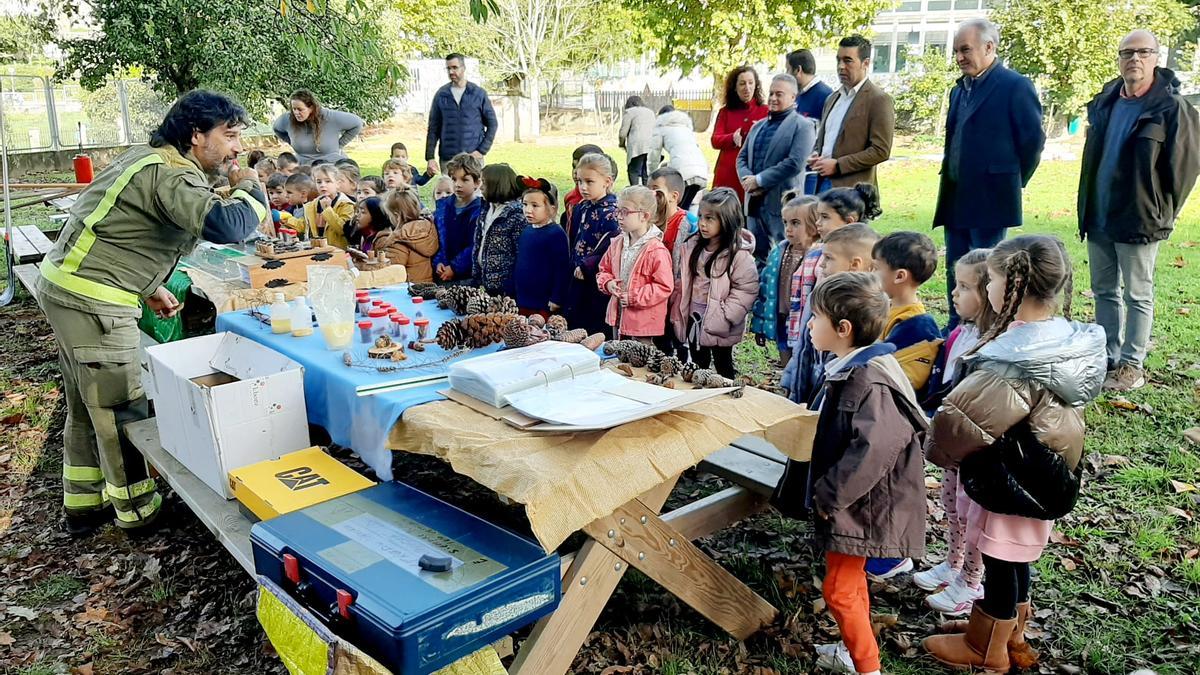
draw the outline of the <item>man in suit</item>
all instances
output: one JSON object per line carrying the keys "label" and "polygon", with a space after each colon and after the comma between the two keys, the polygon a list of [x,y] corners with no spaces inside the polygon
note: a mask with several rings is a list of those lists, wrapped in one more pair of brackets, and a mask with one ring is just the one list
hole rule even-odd
{"label": "man in suit", "polygon": [[[957,30],[953,44],[955,59],[963,74],[951,91],[939,193],[933,225],[945,227],[947,292],[951,294],[955,285],[954,267],[957,260],[971,249],[992,247],[1004,238],[1007,228],[1022,225],[1022,191],[1038,166],[1045,138],[1042,126],[1042,109],[1032,81],[999,63],[996,52],[999,35],[996,25],[983,18],[966,21]],[[949,329],[959,320],[951,301]]]}
{"label": "man in suit", "polygon": [[894,132],[895,114],[892,98],[872,83],[867,76],[870,70],[871,43],[859,34],[841,39],[837,55],[837,71],[841,87],[825,101],[814,153],[809,160],[809,165],[819,175],[817,191],[821,192],[832,187],[851,187],[860,182],[868,182],[877,186],[875,167],[890,158]]}
{"label": "man in suit", "polygon": [[814,146],[815,129],[811,120],[795,113],[795,103],[798,91],[797,80],[790,75],[780,74],[772,78],[768,98],[768,116],[753,125],[737,156],[737,174],[746,193],[746,207],[750,228],[756,239],[755,257],[761,265],[774,244],[783,238],[782,197],[789,190],[802,191],[805,160]]}
{"label": "man in suit", "polygon": [[[832,91],[831,87],[816,76],[816,65],[815,58],[809,49],[799,49],[788,53],[786,57],[787,70],[797,81],[799,88],[796,104],[796,113],[819,122],[823,113],[825,103]],[[815,194],[818,175],[812,171],[806,171],[804,189],[805,194]]]}

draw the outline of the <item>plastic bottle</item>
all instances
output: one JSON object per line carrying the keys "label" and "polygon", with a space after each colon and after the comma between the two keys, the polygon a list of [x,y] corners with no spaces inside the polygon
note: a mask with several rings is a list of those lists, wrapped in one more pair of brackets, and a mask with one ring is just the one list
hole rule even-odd
{"label": "plastic bottle", "polygon": [[299,296],[292,303],[292,328],[291,333],[293,337],[301,337],[308,336],[313,334],[312,320],[312,314],[304,296]]}
{"label": "plastic bottle", "polygon": [[291,314],[289,304],[285,301],[283,293],[275,293],[273,303],[270,307],[270,321],[272,333],[279,334],[287,333],[291,331]]}

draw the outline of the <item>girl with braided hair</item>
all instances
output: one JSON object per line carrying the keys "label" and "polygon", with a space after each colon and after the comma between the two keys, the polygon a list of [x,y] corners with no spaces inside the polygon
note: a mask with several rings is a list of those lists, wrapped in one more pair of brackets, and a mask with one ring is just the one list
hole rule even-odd
{"label": "girl with braided hair", "polygon": [[987,301],[999,315],[974,348],[961,358],[960,366],[967,374],[937,409],[924,447],[929,460],[944,468],[957,468],[961,487],[971,499],[967,533],[982,555],[984,570],[984,597],[974,603],[969,621],[943,625],[951,634],[927,638],[923,646],[937,659],[953,666],[1007,672],[1012,665],[1028,668],[1038,656],[1024,640],[1024,627],[1030,615],[1030,568],[1048,543],[1054,520],[1071,512],[1079,492],[1084,439],[1083,407],[1100,393],[1106,370],[1105,334],[1099,326],[1069,321],[1072,286],[1071,263],[1061,241],[1051,236],[1027,235],[1000,242],[987,257]]}

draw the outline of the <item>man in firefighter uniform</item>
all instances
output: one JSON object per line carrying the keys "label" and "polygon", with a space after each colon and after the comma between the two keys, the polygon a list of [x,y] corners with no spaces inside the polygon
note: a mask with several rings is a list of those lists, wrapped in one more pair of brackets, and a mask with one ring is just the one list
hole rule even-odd
{"label": "man in firefighter uniform", "polygon": [[140,382],[138,320],[143,302],[161,317],[173,316],[181,303],[162,286],[182,255],[189,253],[201,238],[217,243],[240,242],[269,214],[264,192],[253,169],[228,169],[232,190],[227,199],[215,193],[210,180],[241,153],[241,130],[250,123],[244,109],[222,94],[198,90],[185,94],[174,103],[147,147],[132,148],[121,155],[81,192],[56,243],[40,267],[37,293],[57,340],[67,406],[63,467],[65,525],[72,536],[86,536],[110,520],[130,534],[147,532],[161,512],[162,499],[142,457],[120,430],[125,423],[148,417],[147,404]]}

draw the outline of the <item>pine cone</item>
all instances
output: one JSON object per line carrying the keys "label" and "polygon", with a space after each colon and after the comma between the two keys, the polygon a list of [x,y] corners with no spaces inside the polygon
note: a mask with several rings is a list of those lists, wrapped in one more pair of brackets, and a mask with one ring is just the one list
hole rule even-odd
{"label": "pine cone", "polygon": [[507,348],[517,348],[536,344],[547,340],[548,336],[542,331],[523,319],[517,319],[508,323],[503,332],[503,340]]}
{"label": "pine cone", "polygon": [[692,383],[694,374],[698,369],[697,365],[693,362],[689,362],[683,363],[680,369],[680,376],[685,382]]}
{"label": "pine cone", "polygon": [[463,346],[468,346],[469,341],[465,328],[460,320],[454,319],[445,322],[439,327],[435,337],[436,343],[445,350],[451,350]]}
{"label": "pine cone", "polygon": [[514,320],[520,318],[517,314],[506,313],[474,314],[461,319],[470,339],[469,346],[476,348],[503,341],[504,328]]}
{"label": "pine cone", "polygon": [[663,358],[659,368],[659,373],[666,377],[672,377],[677,374],[679,374],[683,367],[683,363],[675,356],[667,356]]}
{"label": "pine cone", "polygon": [[658,352],[653,346],[635,341],[627,341],[631,343],[628,349],[629,359],[630,366],[639,367],[646,366],[648,361],[652,354]]}
{"label": "pine cone", "polygon": [[433,299],[439,289],[433,282],[412,282],[408,288],[408,294],[412,297],[421,297],[426,300]]}
{"label": "pine cone", "polygon": [[566,319],[560,315],[551,315],[546,321],[547,328],[560,332],[564,332],[568,330],[568,324]]}
{"label": "pine cone", "polygon": [[604,341],[604,335],[601,333],[594,333],[581,342],[580,344],[592,351],[594,351],[602,345]]}
{"label": "pine cone", "polygon": [[556,336],[552,336],[552,339],[569,343],[582,343],[588,336],[586,329],[575,329],[562,332]]}
{"label": "pine cone", "polygon": [[650,373],[659,374],[660,372],[662,361],[666,356],[657,350],[652,352],[647,359],[646,368]]}
{"label": "pine cone", "polygon": [[436,296],[439,307],[451,309],[455,314],[460,315],[465,313],[467,304],[473,297],[486,296],[486,292],[481,288],[465,286],[451,286],[437,291]]}
{"label": "pine cone", "polygon": [[528,323],[532,326],[539,328],[546,326],[546,319],[539,314],[534,314],[528,317],[527,316]]}
{"label": "pine cone", "polygon": [[518,310],[515,300],[506,296],[491,296],[485,294],[471,298],[466,302],[465,309],[465,314],[469,315],[489,313],[516,313]]}

